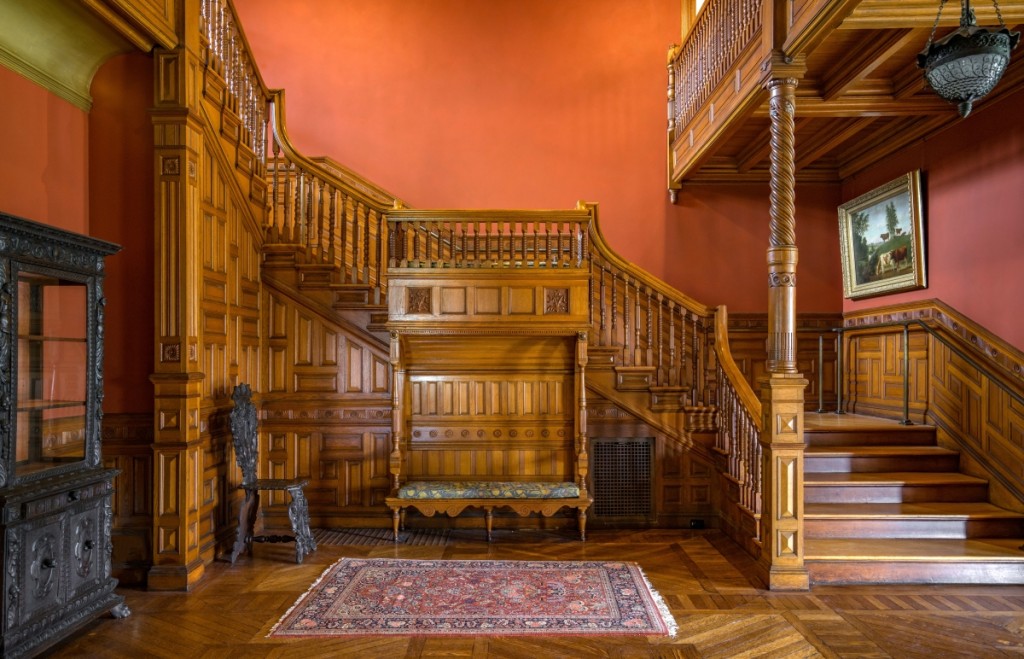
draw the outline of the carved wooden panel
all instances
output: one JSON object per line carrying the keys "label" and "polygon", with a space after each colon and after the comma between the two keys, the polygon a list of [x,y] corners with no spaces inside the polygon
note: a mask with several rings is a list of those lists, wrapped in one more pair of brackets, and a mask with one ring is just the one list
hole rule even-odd
{"label": "carved wooden panel", "polygon": [[[275,473],[294,473],[311,479],[305,491],[311,507],[311,518],[315,526],[353,526],[353,519],[361,518],[379,520],[383,512],[382,503],[390,488],[387,466],[391,443],[389,403],[383,399],[375,402],[323,399],[316,401],[279,401],[267,403],[261,425],[267,443],[267,449],[275,458]],[[287,513],[282,505],[267,512],[269,520],[284,528],[288,527]]]}
{"label": "carved wooden panel", "polygon": [[[805,391],[805,409],[809,411],[817,410],[819,406],[819,370],[822,393],[821,403],[826,410],[834,410],[836,403],[836,333],[830,330],[841,325],[841,317],[837,314],[810,314],[798,316],[796,359],[798,370],[810,383]],[[730,349],[737,365],[757,393],[759,379],[767,375],[766,362],[767,314],[730,314],[729,331]],[[819,365],[819,337],[822,357]]]}
{"label": "carved wooden panel", "polygon": [[461,270],[456,272],[417,273],[417,277],[393,275],[389,282],[389,327],[396,329],[422,329],[428,324],[435,327],[473,326],[482,322],[504,327],[528,328],[531,333],[541,333],[545,327],[554,332],[568,332],[586,329],[589,324],[589,280],[585,273],[554,272],[535,269],[526,274],[516,270],[504,271],[499,275],[486,271]]}
{"label": "carved wooden panel", "polygon": [[[867,334],[857,334],[849,336],[845,356],[844,407],[846,411],[899,419],[903,417],[903,389],[904,379],[902,330],[898,327]],[[915,330],[909,333],[910,368],[909,375],[909,417],[916,422],[923,422],[928,409],[928,340],[923,331]]]}
{"label": "carved wooden panel", "polygon": [[938,340],[932,339],[930,347],[931,359],[929,377],[932,417],[940,429],[939,442],[966,450],[962,462],[968,472],[987,478],[991,470],[996,476],[990,483],[990,495],[997,504],[1024,512],[1020,497],[1024,484],[1024,406],[993,380]]}
{"label": "carved wooden panel", "polygon": [[[690,519],[702,519],[712,526],[716,511],[713,483],[715,476],[713,468],[706,458],[696,452],[694,448],[651,427],[620,407],[590,391],[588,397],[588,438],[631,438],[654,437],[654,490],[653,511],[657,526],[670,527],[688,527]],[[595,517],[593,523],[596,528],[601,526],[601,521]]]}

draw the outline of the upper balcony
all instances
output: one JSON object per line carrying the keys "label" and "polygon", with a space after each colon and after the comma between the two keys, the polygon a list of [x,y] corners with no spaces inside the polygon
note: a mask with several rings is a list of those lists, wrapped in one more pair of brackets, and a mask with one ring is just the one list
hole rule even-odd
{"label": "upper balcony", "polygon": [[[770,121],[765,83],[772,78],[790,77],[798,80],[796,99],[796,173],[798,181],[842,181],[900,149],[958,120],[957,110],[926,86],[915,56],[924,49],[935,25],[940,0],[708,0],[682,45],[669,50],[668,181],[672,193],[686,181],[767,181],[769,177]],[[981,107],[1024,87],[1024,55],[1016,51],[998,87],[976,106]],[[1003,20],[1011,30],[1020,30],[1024,21],[1024,0],[1002,0],[999,4]],[[940,38],[959,26],[960,3],[947,1],[934,37]],[[979,1],[973,5],[980,26],[999,26],[999,20],[992,2]]]}

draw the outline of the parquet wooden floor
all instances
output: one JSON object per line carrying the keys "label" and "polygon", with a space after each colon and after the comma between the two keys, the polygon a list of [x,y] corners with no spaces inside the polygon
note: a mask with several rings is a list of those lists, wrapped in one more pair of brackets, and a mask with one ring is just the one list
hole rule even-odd
{"label": "parquet wooden floor", "polygon": [[[340,657],[378,658],[489,657],[538,659],[548,657],[1000,657],[1024,655],[1024,586],[818,586],[805,593],[772,593],[751,582],[751,559],[717,531],[594,531],[580,544],[571,532],[500,532],[489,546],[481,531],[455,531],[444,546],[324,546],[296,566],[289,545],[259,545],[253,558],[241,557],[235,566],[220,560],[207,568],[207,577],[189,594],[121,590],[133,612],[128,619],[102,618],[51,652],[54,657],[140,658],[145,657],[279,657],[283,658]],[[266,640],[269,629],[326,567],[342,556],[473,559],[630,560],[638,562],[671,609],[679,625],[678,637],[407,637],[292,640]]]}

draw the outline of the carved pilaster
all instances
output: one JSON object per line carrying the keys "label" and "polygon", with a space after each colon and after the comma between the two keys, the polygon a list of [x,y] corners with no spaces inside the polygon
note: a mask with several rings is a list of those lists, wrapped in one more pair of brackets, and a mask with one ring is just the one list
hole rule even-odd
{"label": "carved pilaster", "polygon": [[761,439],[763,459],[762,548],[759,564],[770,590],[806,590],[809,586],[809,577],[804,562],[804,438],[804,391],[808,381],[799,375],[773,374],[760,381],[763,429]]}
{"label": "carved pilaster", "polygon": [[769,373],[796,373],[795,339],[796,335],[796,276],[797,254],[795,231],[795,156],[794,123],[796,78],[782,78],[769,80],[771,131],[770,178],[771,191],[770,202],[770,245],[767,255],[769,274],[769,327],[767,369]]}
{"label": "carved pilaster", "polygon": [[201,477],[205,463],[200,441],[200,416],[204,375],[200,370],[199,349],[201,340],[202,232],[201,188],[204,123],[200,110],[203,65],[200,56],[198,20],[200,0],[184,0],[178,4],[182,28],[180,45],[174,51],[155,51],[154,108],[151,115],[154,126],[156,304],[155,308],[154,403],[154,474],[153,559],[147,586],[154,590],[186,590],[201,578],[204,572],[200,549]]}

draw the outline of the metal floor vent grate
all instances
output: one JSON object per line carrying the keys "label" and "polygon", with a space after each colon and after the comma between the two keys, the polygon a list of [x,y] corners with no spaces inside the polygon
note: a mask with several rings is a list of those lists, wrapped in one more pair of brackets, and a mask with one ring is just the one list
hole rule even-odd
{"label": "metal floor vent grate", "polygon": [[652,511],[652,491],[651,462],[652,442],[650,438],[633,439],[596,439],[592,441],[591,463],[594,503],[591,510],[595,517],[648,517]]}

